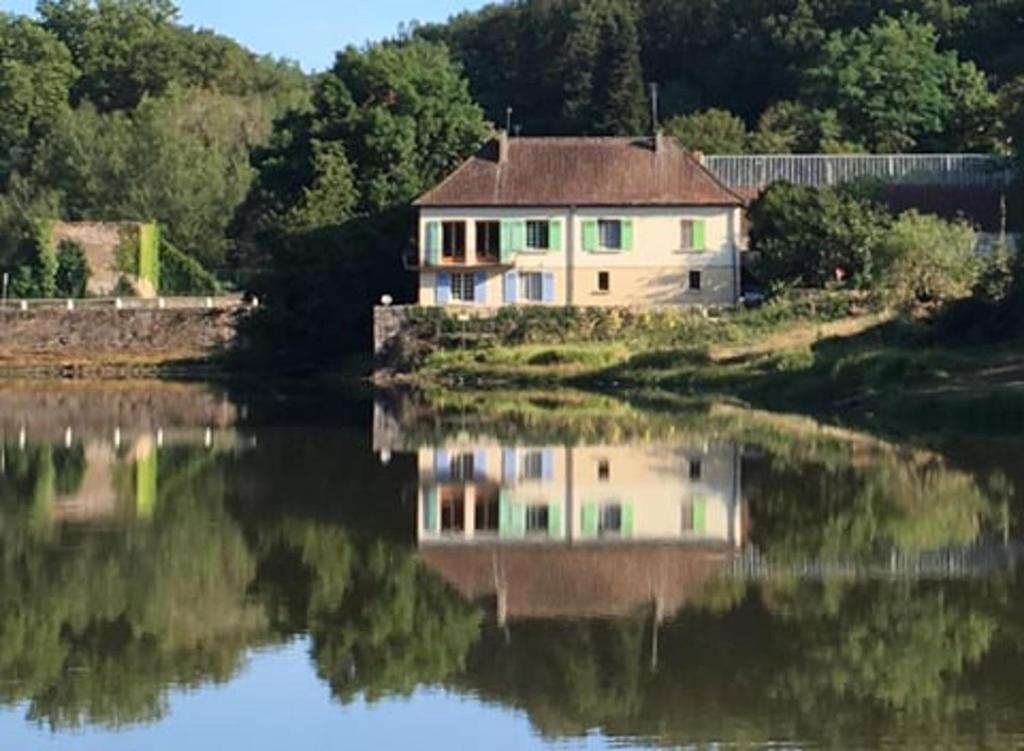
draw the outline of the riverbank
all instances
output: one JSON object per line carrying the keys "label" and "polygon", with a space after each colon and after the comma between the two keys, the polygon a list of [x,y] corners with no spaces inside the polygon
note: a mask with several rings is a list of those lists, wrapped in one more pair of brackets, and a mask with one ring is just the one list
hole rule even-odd
{"label": "riverbank", "polygon": [[758,330],[727,343],[696,342],[686,345],[648,347],[642,342],[559,344],[526,344],[434,352],[416,371],[411,380],[422,389],[576,388],[648,400],[650,396],[722,398],[764,409],[813,415],[837,422],[897,432],[908,430],[945,430],[955,425],[958,430],[1009,433],[1024,432],[1024,341],[1005,342],[997,345],[952,347],[935,343],[928,321],[871,312],[820,323],[786,322],[770,331]]}

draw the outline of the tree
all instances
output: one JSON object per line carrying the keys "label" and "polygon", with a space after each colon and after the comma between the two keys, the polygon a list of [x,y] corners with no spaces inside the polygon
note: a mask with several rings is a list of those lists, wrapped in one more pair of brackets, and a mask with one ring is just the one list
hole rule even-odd
{"label": "tree", "polygon": [[64,298],[80,298],[85,296],[90,271],[85,253],[80,244],[74,241],[64,240],[58,245],[56,258],[55,289],[57,296]]}
{"label": "tree", "polygon": [[685,148],[709,154],[741,154],[746,152],[748,147],[748,135],[746,127],[742,120],[726,111],[718,109],[711,109],[687,115],[680,115],[668,121],[665,125],[665,132],[676,137]]}
{"label": "tree", "polygon": [[[957,150],[981,148],[990,143],[994,124],[994,99],[988,91],[984,76],[971,62],[961,62],[955,51],[938,50],[938,36],[934,27],[907,13],[899,19],[884,17],[868,28],[832,33],[826,42],[817,63],[804,73],[808,94],[815,107],[836,110],[842,124],[844,137],[865,145],[869,150],[877,152],[898,152],[917,148]],[[967,123],[964,130],[957,123]]]}
{"label": "tree", "polygon": [[577,2],[570,18],[562,66],[565,96],[563,114],[572,129],[578,132],[612,135],[638,135],[646,130],[646,111],[636,14],[631,0],[596,0],[588,2]]}
{"label": "tree", "polygon": [[981,264],[975,252],[976,240],[974,229],[963,221],[947,221],[935,216],[909,211],[896,219],[880,245],[877,257],[877,272],[881,289],[892,302],[907,304],[948,301],[969,295],[979,276]]}
{"label": "tree", "polygon": [[67,106],[69,90],[76,74],[69,51],[58,39],[26,18],[19,18],[0,12],[0,187],[5,184],[10,169],[28,156],[34,141],[46,132],[47,124],[58,116]]}
{"label": "tree", "polygon": [[786,183],[776,183],[768,188],[749,208],[750,249],[759,255],[758,271],[769,285],[821,287],[838,280],[856,286],[868,285],[872,277],[876,251],[891,221],[888,211],[873,202],[845,192],[824,188],[801,187]]}
{"label": "tree", "polygon": [[834,109],[818,110],[796,101],[781,101],[768,108],[760,117],[757,131],[751,134],[750,150],[755,153],[847,153],[861,151],[862,147],[842,139],[842,127]]}

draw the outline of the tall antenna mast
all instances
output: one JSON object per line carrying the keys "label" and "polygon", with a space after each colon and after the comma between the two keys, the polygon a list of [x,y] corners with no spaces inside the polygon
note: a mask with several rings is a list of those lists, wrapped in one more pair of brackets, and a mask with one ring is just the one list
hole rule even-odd
{"label": "tall antenna mast", "polygon": [[513,108],[509,105],[506,110],[506,127],[505,129],[506,133],[510,133],[513,113]]}
{"label": "tall antenna mast", "polygon": [[658,132],[659,124],[659,87],[658,83],[653,82],[649,84],[652,113],[652,133],[656,136]]}

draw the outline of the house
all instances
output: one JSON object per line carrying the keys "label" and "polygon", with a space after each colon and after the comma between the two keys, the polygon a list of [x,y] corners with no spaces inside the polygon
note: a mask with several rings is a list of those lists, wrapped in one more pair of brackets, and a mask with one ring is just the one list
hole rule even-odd
{"label": "house", "polygon": [[733,551],[744,546],[746,525],[740,485],[740,450],[734,443],[690,445],[647,443],[633,445],[543,446],[506,446],[484,439],[474,439],[418,449],[419,489],[417,539],[421,546],[498,544],[505,545],[663,543],[685,543]]}
{"label": "house", "polygon": [[641,306],[732,305],[739,297],[742,200],[670,138],[519,138],[501,133],[415,203],[419,210],[418,243],[421,305],[490,308],[508,305]]}

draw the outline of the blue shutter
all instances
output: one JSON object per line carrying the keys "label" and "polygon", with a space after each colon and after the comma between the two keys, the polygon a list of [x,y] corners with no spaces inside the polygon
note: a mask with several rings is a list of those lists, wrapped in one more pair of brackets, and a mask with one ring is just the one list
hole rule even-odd
{"label": "blue shutter", "polygon": [[504,274],[504,302],[507,304],[515,304],[517,301],[518,287],[518,273],[511,271]]}
{"label": "blue shutter", "polygon": [[475,282],[474,299],[477,304],[486,305],[486,286],[487,276],[485,272],[477,272],[475,275]]}
{"label": "blue shutter", "polygon": [[445,305],[449,303],[451,296],[451,276],[448,272],[437,273],[436,286],[436,303],[439,305]]}
{"label": "blue shutter", "polygon": [[502,476],[504,484],[513,485],[516,483],[518,477],[517,458],[515,448],[502,449]]}
{"label": "blue shutter", "polygon": [[487,455],[485,450],[476,450],[474,453],[474,480],[481,481],[487,478]]}
{"label": "blue shutter", "polygon": [[544,449],[542,453],[542,475],[543,479],[549,481],[554,479],[554,451],[551,449]]}
{"label": "blue shutter", "polygon": [[553,303],[555,299],[555,285],[554,274],[546,271],[543,275],[542,285],[543,299],[544,303]]}
{"label": "blue shutter", "polygon": [[450,480],[450,458],[447,451],[442,450],[435,450],[435,462],[434,466],[436,479],[440,482],[444,482]]}

